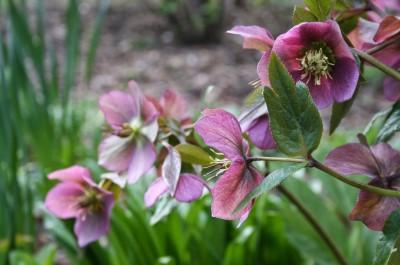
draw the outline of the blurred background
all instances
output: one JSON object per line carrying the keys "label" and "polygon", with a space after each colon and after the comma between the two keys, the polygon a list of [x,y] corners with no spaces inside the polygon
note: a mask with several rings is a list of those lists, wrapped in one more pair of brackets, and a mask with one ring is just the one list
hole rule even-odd
{"label": "blurred background", "polygon": [[[204,107],[225,107],[234,112],[239,113],[245,97],[253,91],[249,83],[257,79],[256,68],[260,53],[241,49],[241,38],[223,33],[234,25],[260,25],[268,28],[275,37],[290,28],[293,5],[299,2],[294,0],[97,0],[25,0],[0,0],[0,264],[20,265],[85,264],[123,265],[134,264],[208,265],[263,264],[269,265],[336,264],[334,258],[323,242],[293,205],[273,191],[259,199],[249,219],[238,229],[235,223],[212,219],[209,208],[210,198],[206,197],[190,205],[172,206],[169,213],[159,209],[147,210],[143,204],[143,193],[149,180],[145,180],[127,191],[124,199],[113,211],[111,232],[108,236],[84,249],[79,249],[72,233],[73,220],[61,221],[47,213],[42,203],[46,193],[55,184],[45,178],[49,172],[78,163],[91,168],[97,177],[103,170],[96,165],[98,144],[102,136],[103,119],[97,105],[97,99],[102,92],[112,89],[125,88],[128,80],[135,79],[147,94],[159,97],[163,89],[172,87],[182,92],[190,103],[194,116]],[[303,171],[284,183],[321,224],[350,263],[362,265],[371,263],[378,234],[369,231],[359,223],[349,223],[347,216],[356,199],[357,191],[319,173]],[[377,70],[367,69],[365,86],[335,136],[326,136],[316,156],[321,159],[334,147],[355,140],[355,134],[363,130],[374,113],[390,105],[382,99],[380,87],[381,77]],[[329,109],[322,114],[329,115]]]}

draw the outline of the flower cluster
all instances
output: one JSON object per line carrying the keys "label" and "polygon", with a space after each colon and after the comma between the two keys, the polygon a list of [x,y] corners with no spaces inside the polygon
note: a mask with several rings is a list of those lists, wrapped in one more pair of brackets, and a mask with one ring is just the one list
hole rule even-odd
{"label": "flower cluster", "polygon": [[[315,167],[350,185],[361,189],[356,205],[350,214],[350,219],[363,221],[368,228],[381,231],[389,215],[400,206],[400,153],[384,142],[369,146],[366,140],[361,144],[348,144],[333,150],[322,165],[312,157],[312,152],[318,147],[324,127],[318,110],[335,104],[332,116],[343,118],[359,84],[362,68],[359,58],[389,74],[384,83],[384,95],[391,100],[400,100],[400,78],[395,68],[400,67],[400,19],[392,15],[381,17],[365,8],[365,19],[360,18],[357,26],[345,37],[339,23],[331,17],[309,22],[301,22],[274,39],[268,30],[257,26],[236,26],[227,32],[244,37],[243,48],[260,50],[263,54],[257,66],[258,82],[264,93],[260,103],[237,118],[231,113],[219,108],[203,110],[197,122],[189,114],[188,104],[180,93],[172,89],[166,89],[159,100],[144,94],[135,81],[129,81],[127,90],[111,90],[100,97],[99,106],[106,122],[106,134],[99,145],[98,154],[98,164],[106,170],[98,185],[93,181],[87,168],[76,166],[50,173],[49,179],[61,181],[48,192],[45,202],[46,208],[58,218],[76,218],[74,230],[81,248],[108,233],[112,209],[126,185],[133,185],[145,178],[153,178],[144,196],[144,205],[151,207],[162,198],[179,202],[188,203],[198,199],[208,191],[212,199],[211,212],[213,217],[228,220],[238,220],[240,225],[248,217],[260,189],[272,188],[280,184],[289,169],[269,178],[264,178],[261,170],[251,163],[258,159],[250,155],[254,148],[264,155],[266,149],[275,154],[283,153],[289,157],[259,157],[258,160],[304,163],[303,167]],[[375,1],[376,8],[393,12],[400,11],[399,5],[390,5],[381,1]],[[356,183],[347,175],[362,174],[372,178],[368,184]],[[385,135],[392,135],[398,131],[397,127]],[[339,113],[335,113],[337,104],[341,106]],[[391,113],[399,110],[394,107]],[[305,8],[303,12],[312,12]]]}

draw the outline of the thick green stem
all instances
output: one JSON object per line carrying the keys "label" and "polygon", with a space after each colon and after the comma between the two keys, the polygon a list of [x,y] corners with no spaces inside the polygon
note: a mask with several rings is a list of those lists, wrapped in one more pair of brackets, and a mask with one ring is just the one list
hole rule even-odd
{"label": "thick green stem", "polygon": [[286,162],[300,163],[304,163],[308,162],[307,160],[299,158],[295,158],[279,157],[248,157],[247,160],[247,162],[260,161],[269,161]]}
{"label": "thick green stem", "polygon": [[383,72],[388,75],[394,78],[395,79],[400,81],[400,72],[399,72],[383,63],[378,60],[372,56],[365,52],[355,49],[353,49],[358,56],[363,60],[369,63]]}
{"label": "thick green stem", "polygon": [[298,199],[289,191],[284,187],[282,185],[277,188],[289,201],[295,205],[300,212],[320,236],[322,239],[326,244],[339,263],[339,264],[344,265],[348,265],[347,261],[345,259],[337,248],[336,246],[329,236],[322,227],[312,215]]}
{"label": "thick green stem", "polygon": [[384,196],[400,197],[400,191],[382,188],[357,182],[352,180],[351,179],[344,176],[330,168],[324,165],[316,160],[312,158],[311,157],[311,161],[310,166],[317,168],[322,171],[326,173],[347,184],[357,188]]}

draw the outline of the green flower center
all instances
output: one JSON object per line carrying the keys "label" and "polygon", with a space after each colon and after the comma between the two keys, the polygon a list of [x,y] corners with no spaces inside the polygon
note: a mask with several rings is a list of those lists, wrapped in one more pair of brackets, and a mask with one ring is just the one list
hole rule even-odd
{"label": "green flower center", "polygon": [[92,213],[101,211],[103,209],[102,200],[102,195],[97,192],[93,189],[86,189],[83,195],[80,197],[79,202],[79,206],[86,209],[90,212]]}
{"label": "green flower center", "polygon": [[133,135],[134,136],[140,133],[140,130],[142,125],[139,119],[135,119],[130,123],[125,123],[122,125],[122,129],[118,132],[118,136],[123,137],[129,137]]}
{"label": "green flower center", "polygon": [[303,72],[300,79],[304,80],[305,78],[307,84],[313,77],[315,85],[321,85],[321,78],[323,77],[332,79],[330,72],[335,64],[335,62],[332,50],[324,43],[313,43],[310,48],[305,51],[303,57],[296,59],[300,61],[300,68]]}

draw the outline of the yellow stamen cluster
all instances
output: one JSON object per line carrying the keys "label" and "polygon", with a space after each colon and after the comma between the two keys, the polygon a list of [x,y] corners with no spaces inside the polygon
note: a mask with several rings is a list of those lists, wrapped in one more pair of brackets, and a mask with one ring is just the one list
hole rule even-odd
{"label": "yellow stamen cluster", "polygon": [[301,79],[307,79],[306,82],[307,84],[310,80],[312,76],[314,79],[315,85],[320,85],[322,77],[328,78],[332,78],[329,72],[334,63],[330,62],[329,58],[324,53],[322,48],[317,49],[311,49],[305,52],[303,57],[298,59],[301,65],[300,70],[305,72],[301,75]]}
{"label": "yellow stamen cluster", "polygon": [[102,197],[99,193],[92,189],[87,189],[81,197],[79,201],[79,206],[86,209],[91,213],[93,213],[101,211],[103,207],[102,202]]}

